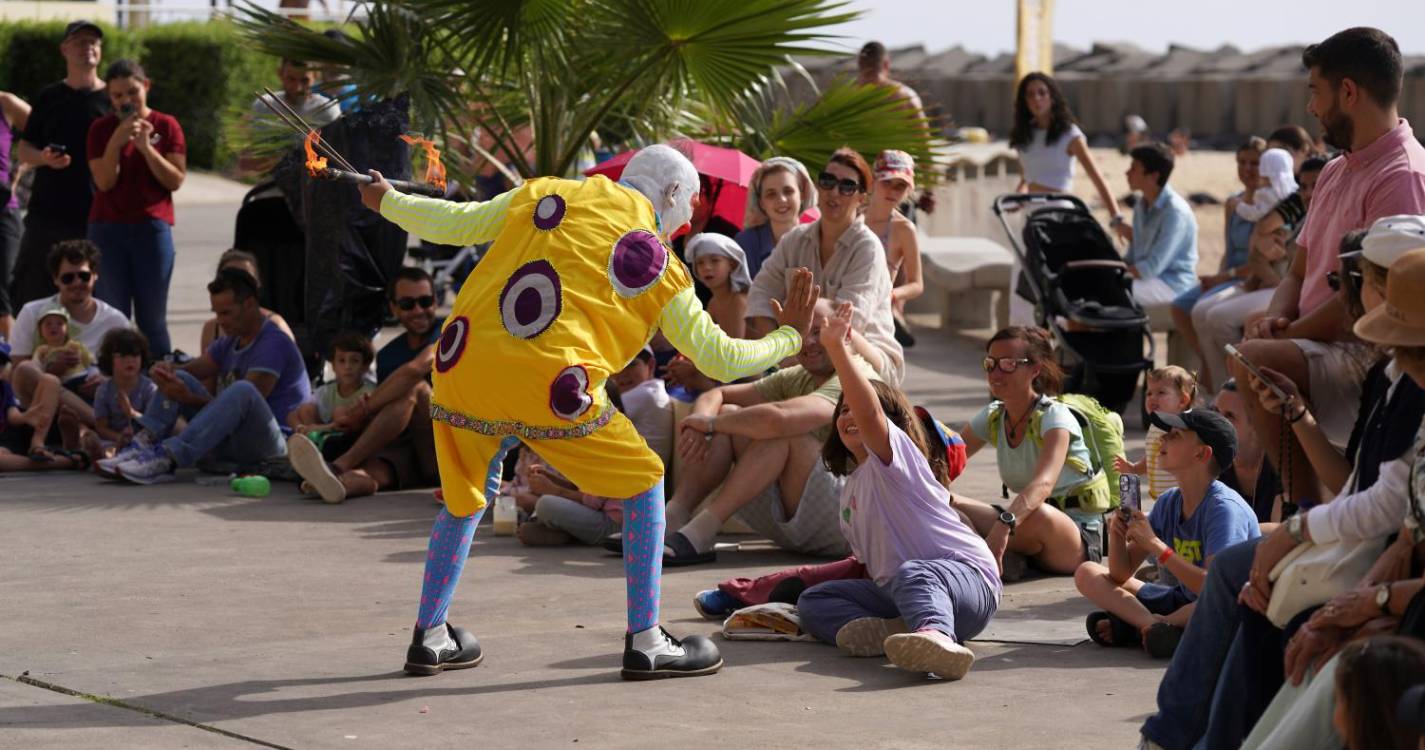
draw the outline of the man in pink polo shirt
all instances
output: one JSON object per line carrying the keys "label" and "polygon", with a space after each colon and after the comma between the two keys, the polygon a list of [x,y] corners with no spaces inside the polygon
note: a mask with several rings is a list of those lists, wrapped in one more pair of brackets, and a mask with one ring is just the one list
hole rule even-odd
{"label": "man in pink polo shirt", "polygon": [[[1303,65],[1309,70],[1309,109],[1321,122],[1326,143],[1345,152],[1322,170],[1304,228],[1297,240],[1300,248],[1263,318],[1248,325],[1241,351],[1253,362],[1291,377],[1308,399],[1314,416],[1333,445],[1344,448],[1355,421],[1363,379],[1377,353],[1351,336],[1343,302],[1329,289],[1327,273],[1339,270],[1339,245],[1345,232],[1367,228],[1379,218],[1393,215],[1425,213],[1425,152],[1407,121],[1399,118],[1396,105],[1401,91],[1403,66],[1396,40],[1378,29],[1361,27],[1344,30],[1303,51]],[[1252,389],[1244,389],[1250,416],[1271,460],[1278,463],[1283,439],[1291,442],[1291,502],[1319,501],[1318,481],[1290,432],[1283,433],[1280,417],[1262,409]],[[1247,376],[1246,370],[1234,361],[1230,366],[1239,381]]]}

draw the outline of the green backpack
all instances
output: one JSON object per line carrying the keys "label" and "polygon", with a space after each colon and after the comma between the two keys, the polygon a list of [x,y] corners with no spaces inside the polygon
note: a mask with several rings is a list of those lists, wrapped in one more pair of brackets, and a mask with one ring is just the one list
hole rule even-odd
{"label": "green backpack", "polygon": [[[1119,507],[1119,473],[1114,466],[1114,457],[1124,455],[1124,426],[1120,415],[1103,407],[1094,397],[1084,394],[1070,393],[1051,398],[1043,396],[1031,416],[1026,438],[1034,440],[1039,447],[1043,444],[1041,428],[1042,415],[1054,401],[1065,405],[1079,422],[1090,459],[1090,465],[1082,467],[1081,462],[1070,456],[1066,463],[1081,472],[1095,477],[1085,488],[1096,495],[1106,490],[1108,500],[1106,508],[1085,508],[1089,510],[1105,510]],[[993,446],[1001,434],[1004,410],[1002,402],[994,401],[988,416],[988,440]],[[1100,477],[1105,487],[1099,487]]]}

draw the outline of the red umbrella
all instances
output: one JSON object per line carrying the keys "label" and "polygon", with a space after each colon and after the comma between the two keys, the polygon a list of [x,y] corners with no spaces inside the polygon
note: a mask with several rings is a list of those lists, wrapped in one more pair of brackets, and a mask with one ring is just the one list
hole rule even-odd
{"label": "red umbrella", "polygon": [[[753,173],[760,165],[759,161],[735,149],[708,145],[693,141],[682,141],[672,145],[689,158],[699,173],[711,181],[713,194],[716,198],[713,208],[713,215],[721,217],[739,228],[743,226],[748,191]],[[627,151],[619,154],[585,171],[586,177],[600,174],[615,180],[619,179],[626,164],[637,151]]]}

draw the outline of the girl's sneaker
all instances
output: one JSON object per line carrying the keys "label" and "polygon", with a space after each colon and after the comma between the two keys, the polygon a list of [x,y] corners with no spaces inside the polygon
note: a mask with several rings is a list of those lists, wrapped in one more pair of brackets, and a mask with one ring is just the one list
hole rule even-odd
{"label": "girl's sneaker", "polygon": [[967,674],[975,660],[974,653],[944,633],[934,630],[923,630],[918,632],[893,635],[886,639],[884,645],[886,656],[896,666],[909,671],[931,673],[945,680],[959,680]]}
{"label": "girl's sneaker", "polygon": [[890,636],[906,633],[906,626],[902,618],[888,618],[864,617],[852,620],[841,627],[837,632],[835,638],[836,646],[848,655],[856,657],[876,657],[886,653],[884,644]]}
{"label": "girl's sneaker", "polygon": [[718,621],[723,620],[742,606],[737,600],[718,589],[710,589],[698,593],[694,599],[694,606],[697,611],[704,619]]}

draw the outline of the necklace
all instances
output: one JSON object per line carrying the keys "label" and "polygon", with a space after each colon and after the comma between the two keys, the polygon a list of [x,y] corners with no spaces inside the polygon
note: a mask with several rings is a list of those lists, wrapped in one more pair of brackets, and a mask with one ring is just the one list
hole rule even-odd
{"label": "necklace", "polygon": [[[1013,443],[1013,437],[1018,429],[1024,424],[1027,418],[1037,406],[1038,398],[1030,404],[1019,418],[1014,421],[1012,425],[1008,428],[1007,438]],[[1008,412],[1007,406],[1005,411]]]}

